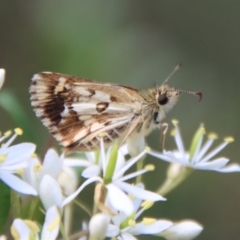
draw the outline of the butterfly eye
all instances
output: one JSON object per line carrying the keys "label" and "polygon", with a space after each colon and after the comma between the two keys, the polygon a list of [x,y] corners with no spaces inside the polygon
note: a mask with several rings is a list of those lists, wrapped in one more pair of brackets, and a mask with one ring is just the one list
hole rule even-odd
{"label": "butterfly eye", "polygon": [[169,98],[165,95],[167,94],[160,94],[158,98],[158,102],[160,105],[164,105],[168,102]]}

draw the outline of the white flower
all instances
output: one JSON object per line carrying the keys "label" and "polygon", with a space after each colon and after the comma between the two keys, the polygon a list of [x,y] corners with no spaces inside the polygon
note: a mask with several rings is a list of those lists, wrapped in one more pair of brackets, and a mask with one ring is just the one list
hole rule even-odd
{"label": "white flower", "polygon": [[56,205],[57,206],[60,208],[64,207],[62,205],[62,204],[64,197],[63,197],[61,188],[58,182],[51,176],[47,174],[42,178],[42,179],[39,186],[39,196],[43,205],[46,210],[51,208],[51,207]]}
{"label": "white flower", "polygon": [[[136,222],[140,216],[145,210],[150,208],[153,204],[153,201],[148,201],[142,202],[142,200],[138,198],[134,198],[133,200],[129,200],[133,203],[134,208],[133,212],[129,215],[128,215],[121,211],[118,215],[112,217],[110,221],[114,224],[109,224],[107,233],[107,237],[115,237],[119,236],[118,239],[136,239],[133,235],[150,234],[154,235],[160,233],[168,228],[173,224],[171,221],[163,219],[145,218],[140,222]],[[140,189],[144,189],[143,184],[139,184],[135,186]]]}
{"label": "white flower", "polygon": [[[139,175],[147,172],[154,169],[152,166],[147,166],[143,169],[129,174],[124,176],[125,172],[146,154],[146,149],[137,156],[131,159],[126,162],[123,154],[118,148],[117,144],[114,144],[108,151],[106,155],[103,141],[101,137],[101,147],[100,151],[99,158],[95,159],[93,155],[87,155],[90,159],[90,157],[94,158],[92,159],[90,167],[88,166],[87,170],[82,173],[83,176],[88,178],[81,186],[77,191],[68,198],[63,201],[63,204],[66,204],[65,201],[70,201],[70,198],[74,198],[81,192],[84,187],[93,182],[99,182],[104,184],[108,191],[107,199],[111,207],[118,211],[122,211],[127,214],[131,214],[133,212],[134,208],[127,194],[134,196],[143,200],[149,200],[153,201],[166,200],[158,194],[142,189],[125,182],[126,181]],[[99,173],[102,173],[102,176],[99,176]],[[98,163],[93,165],[92,162]],[[87,165],[85,162],[85,166]]]}
{"label": "white flower", "polygon": [[0,89],[1,89],[4,83],[5,77],[5,69],[0,68]]}
{"label": "white flower", "polygon": [[[13,134],[9,140],[4,143],[0,149],[0,178],[3,182],[16,191],[25,194],[37,195],[35,189],[15,175],[13,174],[22,174],[23,169],[27,167],[27,163],[35,151],[36,146],[31,143],[21,143],[16,145],[10,146],[10,145],[14,140],[17,136],[22,134],[22,130],[18,128],[15,130],[15,134]],[[11,135],[10,131],[4,134],[0,139],[0,142],[2,142]]]}
{"label": "white flower", "polygon": [[44,158],[43,164],[40,163],[39,159],[35,157],[30,160],[28,164],[28,168],[26,168],[22,176],[22,178],[38,191],[39,191],[39,184],[40,186],[42,180],[45,175],[48,175],[57,180],[61,172],[63,165],[64,156],[63,154],[59,157],[55,150],[51,149],[49,149],[46,154]]}
{"label": "white flower", "polygon": [[41,236],[41,240],[49,239],[54,240],[57,238],[59,231],[60,226],[61,218],[58,208],[55,206],[53,206],[47,210],[45,218],[45,221],[43,225]]}
{"label": "white flower", "polygon": [[186,220],[175,223],[173,226],[172,226],[167,229],[158,235],[159,236],[163,237],[168,240],[190,240],[195,238],[202,232],[203,228],[203,226],[195,221],[191,220]]}
{"label": "white flower", "polygon": [[127,141],[127,145],[128,151],[131,157],[132,155],[132,157],[136,156],[142,152],[146,147],[145,140],[146,139],[139,134],[137,133],[132,133],[130,137],[128,137]]}
{"label": "white flower", "polygon": [[42,165],[37,157],[33,158],[29,161],[28,166],[25,170],[22,176],[23,179],[36,189],[43,204],[45,209],[49,209],[51,207],[55,205],[61,208],[69,202],[67,201],[62,206],[62,203],[65,197],[62,195],[69,195],[75,192],[77,185],[77,178],[75,172],[68,167],[64,166],[68,161],[63,154],[59,157],[55,150],[49,149],[46,154],[44,158],[43,164]]}
{"label": "white flower", "polygon": [[240,164],[231,164],[227,165],[229,159],[222,157],[217,158],[213,159],[220,151],[226,147],[229,143],[233,141],[233,137],[228,137],[223,140],[225,141],[213,150],[211,152],[207,153],[216,138],[216,134],[210,134],[208,139],[203,146],[202,143],[205,130],[201,125],[193,138],[191,146],[188,152],[186,152],[184,146],[178,126],[177,121],[173,121],[175,128],[173,133],[178,150],[173,152],[164,150],[163,153],[157,152],[153,150],[148,151],[149,154],[156,157],[171,163],[178,163],[184,166],[189,167],[194,169],[205,170],[209,170],[221,172],[225,173],[232,172],[240,172]]}
{"label": "white flower", "polygon": [[[102,163],[99,159],[98,155],[96,155],[96,152],[86,152],[85,155],[86,155],[86,159],[72,158],[68,158],[66,162],[65,161],[65,166],[70,167],[80,167],[85,169],[82,172],[82,177],[86,178],[90,178],[95,176],[99,176],[102,170]],[[124,156],[128,154],[127,145],[125,144],[119,148],[119,152],[121,153],[121,156]],[[123,163],[125,160],[118,159],[117,164],[125,164]],[[109,152],[108,150],[108,154],[109,156]]]}
{"label": "white flower", "polygon": [[[20,240],[33,239],[38,240],[39,238],[39,234],[40,230],[38,226],[35,222],[29,220],[15,219],[11,227],[11,233],[14,239],[16,240]],[[54,207],[49,208],[47,212],[46,213],[45,219],[42,230],[41,236],[41,240],[52,239],[50,240],[55,240],[57,237],[59,232],[60,222],[60,214],[56,206],[52,206]]]}
{"label": "white flower", "polygon": [[57,180],[55,179],[51,176],[47,174],[45,175],[44,175],[40,183],[38,192],[39,194],[39,196],[43,205],[46,210],[50,209],[52,206],[56,206],[60,209],[64,209],[62,208],[71,201],[77,196],[74,192],[66,198],[65,197],[62,192],[62,188]]}
{"label": "white flower", "polygon": [[89,239],[96,240],[101,240],[105,239],[106,234],[109,221],[109,219],[106,215],[99,213],[95,215],[90,219],[89,226]]}
{"label": "white flower", "polygon": [[11,227],[11,233],[14,239],[17,240],[35,239],[37,240],[39,239],[38,234],[38,233],[40,230],[38,226],[35,222],[29,220],[15,219]]}
{"label": "white flower", "polygon": [[[64,166],[58,178],[58,182],[61,187],[62,191],[65,196],[68,196],[75,192],[78,186],[78,179],[76,173],[76,171],[72,168]],[[65,163],[67,162],[67,158],[64,162]]]}

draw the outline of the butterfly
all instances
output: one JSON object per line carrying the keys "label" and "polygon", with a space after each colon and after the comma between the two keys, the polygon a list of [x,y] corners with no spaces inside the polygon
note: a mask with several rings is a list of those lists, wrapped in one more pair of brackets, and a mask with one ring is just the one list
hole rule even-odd
{"label": "butterfly", "polygon": [[48,129],[53,136],[64,148],[65,152],[86,151],[92,151],[100,148],[100,138],[103,139],[105,146],[109,146],[117,139],[122,143],[131,136],[138,137],[146,136],[154,129],[165,125],[164,120],[167,113],[177,102],[181,93],[185,92],[196,95],[201,99],[203,95],[199,92],[193,92],[176,89],[171,87],[166,84],[168,80],[177,69],[177,66],[162,85],[144,90],[138,90],[131,87],[110,83],[102,83],[95,81],[52,72],[42,72],[34,75],[31,84],[29,91],[31,95],[31,104],[37,116]]}

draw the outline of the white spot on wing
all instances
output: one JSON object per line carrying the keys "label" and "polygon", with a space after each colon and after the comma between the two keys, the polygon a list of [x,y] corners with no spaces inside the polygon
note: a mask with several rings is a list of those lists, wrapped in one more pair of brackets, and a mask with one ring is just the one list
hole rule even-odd
{"label": "white spot on wing", "polygon": [[54,94],[58,94],[60,92],[64,90],[64,86],[67,79],[64,77],[59,77],[57,86],[56,86],[54,90]]}
{"label": "white spot on wing", "polygon": [[74,103],[72,104],[73,110],[82,115],[96,114],[97,113],[96,109],[96,105],[95,103],[87,102],[89,103],[86,102],[82,103]]}
{"label": "white spot on wing", "polygon": [[132,106],[126,104],[124,105],[125,104],[113,103],[109,103],[108,107],[106,111],[108,112],[112,111],[117,113],[120,112],[131,112],[133,108]]}
{"label": "white spot on wing", "polygon": [[82,121],[84,121],[92,118],[92,116],[90,115],[81,115],[83,116],[79,116],[79,120]]}
{"label": "white spot on wing", "polygon": [[58,140],[56,141],[61,141],[63,138],[64,137],[60,134],[58,133],[53,136]]}
{"label": "white spot on wing", "polygon": [[89,119],[84,121],[84,125],[87,126],[95,122],[96,120],[96,119],[92,117],[92,118]]}
{"label": "white spot on wing", "polygon": [[95,91],[95,93],[91,98],[95,100],[98,100],[102,102],[111,102],[110,97],[110,95],[104,92],[100,91]]}
{"label": "white spot on wing", "polygon": [[69,111],[67,106],[65,105],[64,104],[64,109],[61,113],[60,115],[63,117],[64,116],[65,116],[69,115]]}
{"label": "white spot on wing", "polygon": [[53,123],[47,118],[44,118],[42,121],[44,125],[48,127],[49,126]]}
{"label": "white spot on wing", "polygon": [[32,81],[35,81],[41,79],[43,78],[38,74],[34,74],[32,78]]}
{"label": "white spot on wing", "polygon": [[74,92],[75,92],[80,95],[83,96],[84,96],[88,97],[92,95],[92,93],[85,88],[83,87],[76,87],[75,89],[74,87]]}

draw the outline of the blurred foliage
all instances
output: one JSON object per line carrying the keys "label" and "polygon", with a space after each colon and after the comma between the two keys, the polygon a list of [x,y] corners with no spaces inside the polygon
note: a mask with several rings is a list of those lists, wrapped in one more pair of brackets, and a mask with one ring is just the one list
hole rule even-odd
{"label": "blurred foliage", "polygon": [[[225,155],[233,161],[239,161],[240,121],[239,101],[240,55],[240,1],[202,0],[197,1],[175,0],[168,1],[154,0],[108,0],[68,1],[60,0],[46,1],[5,1],[0,1],[0,25],[1,29],[0,48],[0,66],[6,69],[6,80],[3,89],[11,92],[16,100],[7,107],[13,118],[1,108],[1,130],[23,126],[25,133],[19,141],[35,139],[39,153],[50,137],[47,131],[35,116],[30,106],[28,90],[31,76],[38,71],[55,71],[99,80],[105,82],[115,82],[138,88],[145,88],[160,84],[173,68],[175,63],[179,61],[183,62],[183,67],[168,83],[180,89],[203,91],[203,99],[200,103],[190,95],[183,95],[175,108],[167,116],[168,123],[173,117],[178,119],[187,145],[200,123],[204,123],[208,131],[216,131],[221,138],[227,135],[233,135],[237,141],[226,148]],[[149,211],[149,215],[159,216],[172,219],[191,218],[198,220],[206,227],[199,239],[239,239],[240,207],[239,174],[219,174],[199,171],[168,196],[168,202],[155,204],[155,208]],[[152,190],[157,188],[155,178],[164,179],[166,164],[149,158],[149,162],[156,164],[156,170],[144,178]],[[148,139],[149,145],[158,149],[159,132],[155,131]],[[2,89],[1,94],[1,105],[10,103]],[[173,140],[168,136],[166,146],[170,149],[174,148]],[[87,192],[84,197],[90,197]]]}
{"label": "blurred foliage", "polygon": [[10,208],[10,193],[11,189],[4,183],[0,180],[0,204],[1,208],[0,221],[0,233],[2,233],[7,221]]}
{"label": "blurred foliage", "polygon": [[0,96],[0,106],[10,115],[8,115],[14,122],[15,126],[22,128],[25,134],[26,139],[28,139],[28,141],[34,141],[34,134],[33,127],[30,123],[28,116],[25,111],[23,105],[22,107],[21,102],[16,99],[15,95],[12,94],[12,92],[4,90],[2,90]]}

